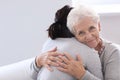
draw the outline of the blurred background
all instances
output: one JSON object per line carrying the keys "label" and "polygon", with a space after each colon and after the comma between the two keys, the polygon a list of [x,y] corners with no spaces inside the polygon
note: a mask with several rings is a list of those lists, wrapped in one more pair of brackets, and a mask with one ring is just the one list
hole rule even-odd
{"label": "blurred background", "polygon": [[0,0],[0,66],[6,65],[20,61],[26,59],[34,57],[39,54],[42,47],[48,36],[47,37],[47,32],[46,30],[53,21],[54,19],[55,12],[66,4],[74,6],[78,4],[79,3],[86,4],[92,6],[100,14],[101,22],[101,29],[102,27],[101,35],[105,38],[116,43],[120,44],[120,36],[119,38],[120,32],[120,0],[76,0],[55,0],[57,1],[49,0],[41,0],[43,1],[37,0]]}

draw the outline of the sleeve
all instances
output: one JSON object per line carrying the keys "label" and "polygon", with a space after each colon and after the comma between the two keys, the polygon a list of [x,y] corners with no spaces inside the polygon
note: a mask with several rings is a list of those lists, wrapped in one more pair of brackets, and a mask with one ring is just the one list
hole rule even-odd
{"label": "sleeve", "polygon": [[107,55],[106,61],[107,59],[105,67],[104,71],[105,69],[104,76],[105,74],[104,78],[105,76],[105,80],[120,80],[120,46],[119,49],[114,49],[116,50],[111,51],[112,54],[108,56]]}
{"label": "sleeve", "polygon": [[[98,53],[93,51],[89,50],[88,55],[86,57],[86,61],[87,59],[86,63],[87,61],[86,72],[85,74],[82,78],[82,80],[103,80],[102,66],[101,65],[100,59]],[[93,66],[93,64],[94,64],[94,65]]]}
{"label": "sleeve", "polygon": [[86,71],[85,75],[79,80],[103,80],[95,76],[88,71],[86,69]]}
{"label": "sleeve", "polygon": [[31,77],[33,80],[37,80],[37,76],[39,71],[40,71],[41,68],[38,68],[35,63],[35,58],[34,61],[31,63],[30,68],[30,73]]}
{"label": "sleeve", "polygon": [[[41,69],[42,68],[39,68],[37,67],[35,61],[35,57],[34,60],[31,64],[30,67],[30,75],[33,80],[37,80],[38,75]],[[41,53],[39,55],[43,54],[43,52],[45,52],[51,49],[51,47],[53,43],[51,42],[53,42],[49,37],[47,40],[43,45],[42,50],[41,48]],[[54,45],[52,48],[55,47]]]}

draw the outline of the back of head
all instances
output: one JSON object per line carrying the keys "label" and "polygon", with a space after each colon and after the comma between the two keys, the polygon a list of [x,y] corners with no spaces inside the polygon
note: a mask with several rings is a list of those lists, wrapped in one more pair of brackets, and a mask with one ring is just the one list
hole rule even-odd
{"label": "back of head", "polygon": [[62,38],[67,38],[74,37],[72,33],[71,33],[66,25],[67,21],[67,17],[72,8],[73,7],[71,7],[67,5],[65,5],[65,6],[58,10],[55,15],[55,20],[53,24],[52,23],[48,29],[48,33],[49,37],[53,38],[51,39]]}
{"label": "back of head", "polygon": [[93,21],[98,22],[99,20],[99,15],[91,8],[87,6],[83,5],[78,4],[80,5],[75,6],[74,9],[71,10],[67,18],[67,25],[70,31],[74,34],[74,27],[78,22],[79,24],[81,20],[86,17],[89,17],[93,19]]}

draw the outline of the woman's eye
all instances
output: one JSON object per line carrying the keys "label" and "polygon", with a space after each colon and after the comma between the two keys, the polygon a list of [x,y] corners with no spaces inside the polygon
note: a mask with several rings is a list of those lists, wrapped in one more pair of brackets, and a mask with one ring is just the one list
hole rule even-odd
{"label": "woman's eye", "polygon": [[92,31],[96,29],[94,26],[91,26],[89,29],[89,31]]}
{"label": "woman's eye", "polygon": [[83,36],[85,33],[86,32],[81,31],[80,30],[79,35]]}

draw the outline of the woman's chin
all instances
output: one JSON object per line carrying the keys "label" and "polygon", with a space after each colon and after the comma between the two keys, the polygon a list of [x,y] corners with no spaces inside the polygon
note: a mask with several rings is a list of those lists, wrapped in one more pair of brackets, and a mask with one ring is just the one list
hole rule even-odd
{"label": "woman's chin", "polygon": [[96,40],[94,40],[92,41],[87,43],[87,46],[91,48],[95,48],[97,45],[98,44]]}
{"label": "woman's chin", "polygon": [[94,48],[98,45],[94,44],[87,44],[87,46],[91,48]]}

